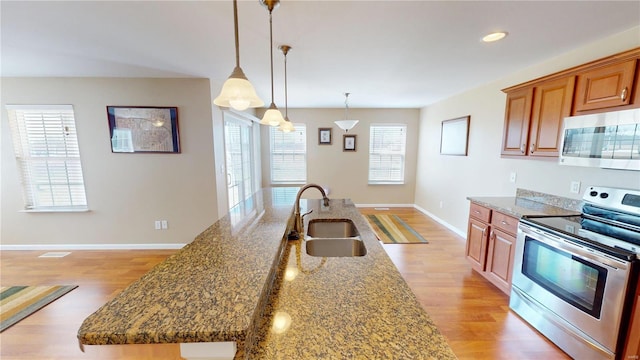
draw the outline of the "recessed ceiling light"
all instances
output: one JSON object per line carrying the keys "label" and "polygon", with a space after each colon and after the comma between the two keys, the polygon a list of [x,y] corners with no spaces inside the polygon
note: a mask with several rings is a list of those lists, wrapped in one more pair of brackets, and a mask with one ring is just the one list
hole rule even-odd
{"label": "recessed ceiling light", "polygon": [[507,36],[508,33],[506,32],[493,32],[495,33],[491,33],[483,37],[482,40],[485,42],[492,42],[500,40]]}

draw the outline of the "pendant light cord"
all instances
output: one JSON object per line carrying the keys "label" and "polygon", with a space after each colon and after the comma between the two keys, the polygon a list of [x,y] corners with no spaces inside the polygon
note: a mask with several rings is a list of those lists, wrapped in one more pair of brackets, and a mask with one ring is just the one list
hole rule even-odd
{"label": "pendant light cord", "polygon": [[273,74],[274,72],[273,67],[274,69],[273,62],[273,41],[272,20],[272,9],[269,9],[269,14],[270,36],[270,50],[271,72],[271,105],[274,105],[274,76]]}
{"label": "pendant light cord", "polygon": [[288,120],[288,101],[287,82],[287,54],[285,51],[284,56],[284,74],[285,88],[284,86],[285,92],[285,119]]}
{"label": "pendant light cord", "polygon": [[349,93],[345,93],[345,120],[348,120],[348,96],[351,94]]}
{"label": "pendant light cord", "polygon": [[237,0],[233,0],[234,16],[234,23],[235,41],[236,63],[236,67],[239,68],[240,66],[240,62],[239,57],[240,59],[239,50],[239,40],[238,19]]}

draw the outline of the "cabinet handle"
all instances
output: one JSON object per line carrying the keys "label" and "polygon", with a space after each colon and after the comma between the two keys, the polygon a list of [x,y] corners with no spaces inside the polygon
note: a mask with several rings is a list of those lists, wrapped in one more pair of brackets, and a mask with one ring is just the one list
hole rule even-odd
{"label": "cabinet handle", "polygon": [[525,151],[525,146],[524,144],[520,146],[521,153],[523,153],[524,155]]}
{"label": "cabinet handle", "polygon": [[480,211],[476,210],[474,210],[475,215],[476,214],[480,214]]}
{"label": "cabinet handle", "polygon": [[622,91],[620,97],[622,101],[625,101],[627,97],[628,88],[626,86]]}
{"label": "cabinet handle", "polygon": [[509,225],[509,223],[503,220],[501,221],[502,225]]}
{"label": "cabinet handle", "polygon": [[535,144],[531,144],[530,147],[530,153],[533,153],[534,151]]}

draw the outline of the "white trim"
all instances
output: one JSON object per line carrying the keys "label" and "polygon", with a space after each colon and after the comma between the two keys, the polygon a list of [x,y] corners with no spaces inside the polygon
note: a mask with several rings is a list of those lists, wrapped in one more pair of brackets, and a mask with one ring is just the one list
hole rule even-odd
{"label": "white trim", "polygon": [[466,240],[467,234],[450,224],[424,209],[419,206],[414,204],[413,207],[431,218],[435,221],[446,227],[450,230],[452,231]]}
{"label": "white trim", "polygon": [[0,244],[0,251],[15,250],[153,250],[176,249],[180,249],[188,244],[174,243],[157,243],[155,244],[22,244],[18,245]]}
{"label": "white trim", "polygon": [[412,208],[416,206],[413,204],[355,204],[355,206],[359,208],[366,207],[372,207],[370,208],[377,207],[397,208],[400,207],[407,207]]}

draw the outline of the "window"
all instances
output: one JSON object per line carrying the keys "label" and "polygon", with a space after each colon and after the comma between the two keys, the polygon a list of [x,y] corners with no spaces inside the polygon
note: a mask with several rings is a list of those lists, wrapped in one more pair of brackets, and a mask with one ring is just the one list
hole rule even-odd
{"label": "window", "polygon": [[47,211],[76,211],[87,210],[87,204],[76,131],[73,107],[69,105],[7,105],[9,120],[14,146],[14,150],[23,189],[26,210]]}
{"label": "window", "polygon": [[275,127],[270,127],[270,161],[271,183],[276,184],[304,184],[306,181],[306,129],[305,125],[299,124],[294,124],[295,130],[286,134]]}
{"label": "window", "polygon": [[387,125],[371,125],[370,130],[369,172],[369,184],[404,184],[404,174],[406,139],[406,125],[398,124],[391,124]]}
{"label": "window", "polygon": [[254,163],[252,153],[253,147],[252,126],[252,122],[234,118],[234,114],[225,114],[225,146],[228,188],[228,201],[229,209],[231,209],[241,202],[252,196],[254,192]]}

